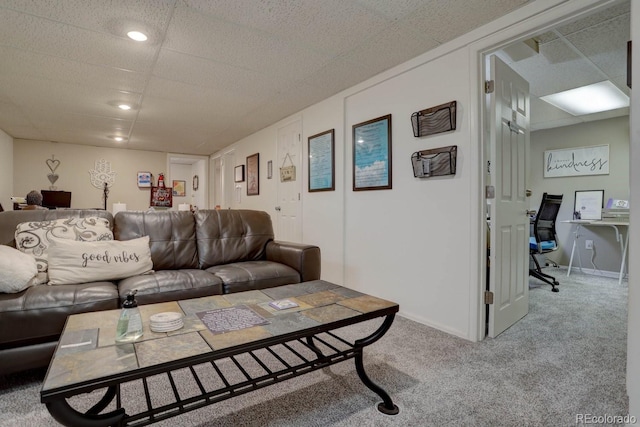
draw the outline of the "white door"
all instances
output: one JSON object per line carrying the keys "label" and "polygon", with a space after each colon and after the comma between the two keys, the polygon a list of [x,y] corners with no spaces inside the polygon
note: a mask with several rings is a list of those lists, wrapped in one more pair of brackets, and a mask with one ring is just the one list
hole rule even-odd
{"label": "white door", "polygon": [[529,84],[495,56],[491,56],[491,75],[494,82],[493,92],[489,94],[491,114],[490,133],[490,165],[489,184],[494,187],[495,198],[490,200],[491,234],[489,290],[493,293],[493,304],[489,305],[489,336],[494,338],[527,314],[529,293],[528,285],[529,227],[527,188],[529,157]]}
{"label": "white door", "polygon": [[235,154],[233,151],[224,154],[221,164],[222,170],[222,198],[223,202],[221,207],[225,209],[230,209],[233,205],[234,196],[239,192],[235,189],[234,178]]}
{"label": "white door", "polygon": [[[277,222],[276,239],[281,241],[298,242],[302,241],[301,195],[303,178],[301,157],[302,155],[301,124],[299,120],[278,130],[278,158],[274,172],[274,176],[278,181],[278,188],[277,192],[278,200],[276,208]],[[286,181],[282,181],[280,174],[280,167],[289,167],[289,172],[292,165],[295,169],[295,177],[288,176]]]}

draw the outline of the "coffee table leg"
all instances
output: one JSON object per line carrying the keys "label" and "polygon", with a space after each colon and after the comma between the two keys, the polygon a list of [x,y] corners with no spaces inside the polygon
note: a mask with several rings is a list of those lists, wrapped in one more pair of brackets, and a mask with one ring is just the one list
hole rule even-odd
{"label": "coffee table leg", "polygon": [[357,352],[355,356],[355,364],[358,375],[364,384],[371,390],[377,394],[382,398],[383,402],[379,403],[377,407],[380,412],[389,415],[395,415],[399,413],[399,408],[393,402],[387,392],[369,378],[364,370],[363,357],[363,348],[375,342],[383,336],[388,330],[393,322],[395,315],[387,315],[381,327],[368,337],[355,341],[355,347]]}
{"label": "coffee table leg", "polygon": [[125,416],[125,411],[122,407],[110,413],[102,414],[97,414],[102,410],[112,401],[115,395],[116,387],[114,386],[108,388],[103,398],[86,413],[82,413],[71,407],[65,399],[51,401],[46,403],[47,408],[53,418],[62,424],[68,426],[102,427],[119,425]]}
{"label": "coffee table leg", "polygon": [[320,349],[314,344],[312,335],[308,337],[306,337],[307,344],[316,354],[318,358],[320,358],[324,356]]}

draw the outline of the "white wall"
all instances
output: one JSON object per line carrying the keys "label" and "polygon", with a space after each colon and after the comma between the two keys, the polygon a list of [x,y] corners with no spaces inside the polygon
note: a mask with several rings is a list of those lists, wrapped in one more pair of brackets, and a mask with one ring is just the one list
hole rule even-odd
{"label": "white wall", "polygon": [[[593,6],[597,1],[567,2],[546,0],[530,3],[507,16],[300,112],[304,137],[333,128],[336,128],[336,191],[323,194],[303,192],[303,241],[320,245],[322,252],[322,278],[398,302],[403,315],[473,341],[481,334],[483,318],[479,291],[483,282],[482,194],[482,156],[479,120],[482,103],[479,53],[528,31],[536,31],[562,16]],[[353,193],[351,181],[351,125],[386,114],[392,114],[393,166],[393,189]],[[453,177],[421,180],[413,177],[410,162],[411,152],[447,145],[458,145],[458,173]],[[412,112],[457,99],[459,107],[458,129],[452,133],[417,139],[411,133],[410,116]],[[277,128],[284,126],[286,119],[238,142],[216,154],[234,149],[237,165],[247,155],[260,151],[262,163],[275,155]],[[277,186],[261,189],[261,195],[250,199],[243,195],[239,206],[266,210],[273,214]],[[306,179],[307,171],[304,164],[302,179]]]}
{"label": "white wall", "polygon": [[[469,337],[469,293],[470,267],[465,261],[475,248],[469,248],[470,224],[469,193],[471,181],[470,163],[478,161],[476,153],[470,150],[469,119],[467,108],[469,104],[469,57],[467,49],[460,49],[361,91],[346,98],[345,139],[348,145],[345,155],[345,247],[345,284],[356,289],[399,302],[403,315],[463,337]],[[352,164],[351,125],[392,113],[393,189],[353,193],[351,176]],[[458,145],[457,175],[425,179],[414,178],[410,159],[413,151]],[[413,112],[455,100],[458,102],[457,129],[453,132],[418,138],[413,137],[410,117]]]}
{"label": "white wall", "polygon": [[[629,398],[629,413],[640,420],[640,276],[639,272],[640,252],[640,227],[633,225],[630,229],[630,240],[629,267],[628,320],[627,378],[627,391]],[[640,43],[634,42],[633,47],[632,81],[635,89],[631,93],[631,110],[630,125],[631,147],[630,164],[636,166],[631,168],[630,178],[631,196],[631,224],[640,224],[640,171],[640,118],[640,97],[637,92],[638,84],[640,84]],[[631,40],[640,40],[640,5],[635,1],[631,1]]]}
{"label": "white wall", "polygon": [[0,203],[5,211],[13,209],[11,199],[9,198],[18,194],[13,194],[13,169],[13,144],[14,146],[13,138],[8,135],[4,131],[0,130]]}
{"label": "white wall", "polygon": [[[537,131],[531,133],[531,188],[533,193],[530,199],[530,209],[537,210],[543,193],[556,194],[563,194],[563,200],[556,227],[561,249],[549,254],[549,258],[568,266],[574,237],[572,225],[560,222],[571,219],[574,205],[575,190],[604,190],[604,204],[609,198],[629,200],[629,116],[620,117],[551,129]],[[610,153],[609,162],[610,174],[554,178],[543,178],[544,150],[590,146],[608,144]],[[620,266],[621,258],[619,244],[616,240],[614,230],[608,227],[591,228],[583,227],[575,257],[580,256],[583,267],[595,270],[594,263],[598,270],[612,272],[617,276]],[[591,264],[591,251],[585,250],[584,243],[586,239],[594,240],[594,258]],[[573,266],[578,266],[579,262],[575,258]]]}
{"label": "white wall", "polygon": [[116,172],[115,181],[109,192],[107,210],[111,211],[113,203],[119,202],[126,203],[129,210],[148,210],[150,199],[150,188],[137,188],[137,171],[151,171],[156,181],[160,172],[166,172],[167,158],[166,153],[89,146],[15,139],[13,151],[14,178],[13,195],[23,196],[32,190],[48,190],[50,185],[46,175],[50,172],[45,161],[53,156],[61,162],[55,173],[60,176],[55,184],[59,190],[72,191],[71,208],[102,208],[104,203],[102,190],[94,187],[91,183],[89,171],[95,169],[95,162],[103,159],[111,163],[112,170]]}

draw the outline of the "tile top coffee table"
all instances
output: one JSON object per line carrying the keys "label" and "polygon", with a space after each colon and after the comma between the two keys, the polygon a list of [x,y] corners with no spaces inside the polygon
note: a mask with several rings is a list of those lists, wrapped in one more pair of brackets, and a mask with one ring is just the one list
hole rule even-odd
{"label": "tile top coffee table", "polygon": [[[398,408],[385,391],[368,377],[363,367],[363,348],[381,338],[390,327],[399,308],[397,304],[324,281],[319,280],[267,289],[140,306],[145,334],[133,343],[115,344],[115,331],[120,310],[102,311],[69,316],[47,373],[41,392],[41,399],[57,422],[70,426],[146,425],[353,358],[359,377],[366,386],[382,398],[377,408],[385,414],[398,414]],[[176,312],[184,314],[184,327],[176,331],[161,333],[150,331],[149,316],[165,312]],[[371,334],[352,342],[341,337],[336,329],[370,320],[382,317],[382,324]],[[84,413],[74,409],[67,400],[73,396],[106,388],[101,400]],[[158,403],[149,384],[165,384],[172,399]],[[284,299],[292,301],[298,306],[279,310],[269,303]],[[182,382],[193,384],[199,394],[183,393]],[[129,408],[125,403],[135,402],[135,408]],[[110,405],[115,398],[115,411]]]}

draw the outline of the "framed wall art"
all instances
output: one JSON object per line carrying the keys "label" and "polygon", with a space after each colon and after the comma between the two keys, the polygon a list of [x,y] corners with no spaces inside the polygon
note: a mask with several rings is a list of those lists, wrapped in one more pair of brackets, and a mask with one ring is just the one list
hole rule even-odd
{"label": "framed wall art", "polygon": [[137,175],[137,184],[139,188],[150,188],[152,185],[152,174],[149,172],[138,172]]}
{"label": "framed wall art", "polygon": [[194,175],[192,179],[192,187],[193,191],[197,191],[199,188],[199,177],[198,175]]}
{"label": "framed wall art", "polygon": [[186,181],[182,180],[173,180],[172,183],[173,192],[173,196],[180,197],[184,197],[186,194]]}
{"label": "framed wall art", "polygon": [[243,165],[239,165],[234,168],[234,182],[238,183],[239,182],[244,182],[245,178],[245,166]]}
{"label": "framed wall art", "polygon": [[246,158],[247,176],[247,195],[259,195],[259,153],[251,155]]}
{"label": "framed wall art", "polygon": [[327,131],[308,137],[308,166],[309,170],[308,187],[308,192],[329,191],[335,191],[335,164],[334,141],[334,128]]}
{"label": "framed wall art", "polygon": [[353,191],[392,189],[392,141],[391,137],[392,125],[392,117],[391,114],[353,125]]}

